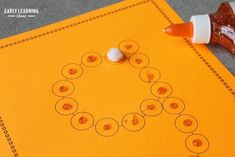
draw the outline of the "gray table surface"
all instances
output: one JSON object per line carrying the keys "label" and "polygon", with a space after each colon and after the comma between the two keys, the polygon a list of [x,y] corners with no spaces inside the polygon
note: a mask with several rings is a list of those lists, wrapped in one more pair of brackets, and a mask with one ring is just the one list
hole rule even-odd
{"label": "gray table surface", "polygon": [[[59,0],[0,0],[0,38],[3,38],[27,31],[56,22],[61,20],[81,14],[117,2],[121,0]],[[215,12],[218,7],[223,0],[166,0],[186,22],[192,15],[201,14],[211,13]],[[212,51],[227,68],[235,75],[235,56],[227,52],[222,48],[218,46],[208,46]],[[5,8],[39,8],[39,14],[34,18],[9,18],[4,12]]]}

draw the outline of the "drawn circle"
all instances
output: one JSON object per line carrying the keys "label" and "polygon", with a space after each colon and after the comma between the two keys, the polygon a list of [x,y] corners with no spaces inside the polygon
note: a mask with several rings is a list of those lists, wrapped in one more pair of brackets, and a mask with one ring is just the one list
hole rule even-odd
{"label": "drawn circle", "polygon": [[145,82],[150,83],[155,82],[159,80],[161,75],[159,71],[157,69],[150,67],[145,67],[147,68],[143,68],[142,71],[141,69],[139,75],[142,81],[143,80]]}
{"label": "drawn circle", "polygon": [[108,137],[112,136],[117,133],[119,129],[119,125],[118,125],[117,121],[111,118],[102,118],[104,119],[100,119],[96,124],[96,127],[95,128],[97,133],[102,136]]}
{"label": "drawn circle", "polygon": [[195,131],[198,127],[198,123],[196,119],[196,118],[191,115],[187,114],[182,114],[184,115],[179,115],[175,120],[175,125],[178,130],[184,133],[191,133]]}
{"label": "drawn circle", "polygon": [[126,40],[122,41],[119,45],[119,48],[125,55],[126,56],[128,57],[132,55],[132,54],[137,52],[139,48],[139,46],[137,42],[133,40]]}
{"label": "drawn circle", "polygon": [[129,131],[133,131],[133,132],[141,130],[144,126],[145,124],[145,120],[143,116],[138,113],[129,113],[125,115],[124,116],[122,120],[122,124],[125,129]]}
{"label": "drawn circle", "polygon": [[91,67],[95,67],[101,64],[102,60],[102,58],[100,54],[94,52],[90,52],[85,54],[82,56],[82,58],[81,62],[86,66]]}
{"label": "drawn circle", "polygon": [[209,142],[207,138],[203,135],[199,134],[194,134],[190,135],[186,138],[185,143],[186,146],[188,150],[194,153],[200,154],[206,152],[209,148]]}
{"label": "drawn circle", "polygon": [[93,117],[90,113],[84,112],[79,112],[74,115],[73,116],[71,119],[71,124],[73,127],[74,128],[78,130],[86,130],[90,128],[90,126],[91,128],[94,122],[94,118]]}
{"label": "drawn circle", "polygon": [[80,65],[73,63],[69,64],[68,64],[64,66],[62,70],[62,74],[65,78],[70,79],[74,79],[78,78],[82,75],[83,71],[82,67]]}
{"label": "drawn circle", "polygon": [[76,100],[75,100],[71,98],[63,98],[58,101],[57,102],[55,108],[58,113],[62,115],[70,115],[76,112],[78,108],[78,104],[77,104]]}
{"label": "drawn circle", "polygon": [[168,113],[171,114],[175,114],[173,115],[179,114],[184,111],[185,107],[185,105],[183,101],[183,100],[180,99],[175,97],[171,97],[167,98],[165,101],[164,99],[163,106],[164,110]]}
{"label": "drawn circle", "polygon": [[55,83],[54,84],[52,88],[53,92],[56,96],[63,97],[68,96],[72,94],[74,90],[74,86],[73,83],[67,80],[63,80],[59,81]]}
{"label": "drawn circle", "polygon": [[168,83],[162,82],[158,82],[154,84],[151,86],[151,93],[155,96],[161,98],[170,96],[172,93],[172,88]]}
{"label": "drawn circle", "polygon": [[163,110],[162,105],[160,102],[154,99],[147,99],[143,101],[140,106],[141,111],[144,115],[152,117],[159,115],[162,111]]}
{"label": "drawn circle", "polygon": [[145,55],[141,53],[135,53],[137,54],[133,54],[129,59],[129,61],[130,65],[131,65],[136,68],[142,68],[146,67],[149,63],[149,58]]}

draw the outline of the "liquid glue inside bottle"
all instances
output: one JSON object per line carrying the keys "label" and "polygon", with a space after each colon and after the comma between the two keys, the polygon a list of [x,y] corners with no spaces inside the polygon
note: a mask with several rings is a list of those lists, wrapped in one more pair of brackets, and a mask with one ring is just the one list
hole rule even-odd
{"label": "liquid glue inside bottle", "polygon": [[235,2],[226,2],[221,4],[217,12],[213,14],[198,15],[192,16],[190,22],[186,23],[178,24],[174,24],[164,29],[164,32],[170,35],[177,36],[186,37],[190,37],[192,42],[193,43],[197,43],[201,44],[206,43],[206,44],[210,43],[219,44],[232,53],[235,54]]}

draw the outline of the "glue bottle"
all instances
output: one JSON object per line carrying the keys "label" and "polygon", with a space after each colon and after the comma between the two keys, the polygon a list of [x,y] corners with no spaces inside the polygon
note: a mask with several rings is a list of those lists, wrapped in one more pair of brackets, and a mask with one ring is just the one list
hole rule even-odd
{"label": "glue bottle", "polygon": [[177,36],[186,37],[190,37],[193,44],[194,43],[202,43],[200,44],[207,43],[205,44],[212,43],[219,44],[232,53],[235,54],[235,2],[226,2],[221,4],[218,10],[218,11],[213,14],[197,15],[191,17],[191,22],[179,24],[174,24],[164,29],[164,32],[170,35]]}

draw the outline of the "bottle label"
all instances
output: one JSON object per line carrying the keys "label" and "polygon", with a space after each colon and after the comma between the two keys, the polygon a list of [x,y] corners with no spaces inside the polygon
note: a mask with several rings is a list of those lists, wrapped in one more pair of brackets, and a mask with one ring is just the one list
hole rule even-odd
{"label": "bottle label", "polygon": [[235,45],[235,32],[233,28],[226,26],[222,26],[221,29],[221,33],[223,34],[232,40]]}

